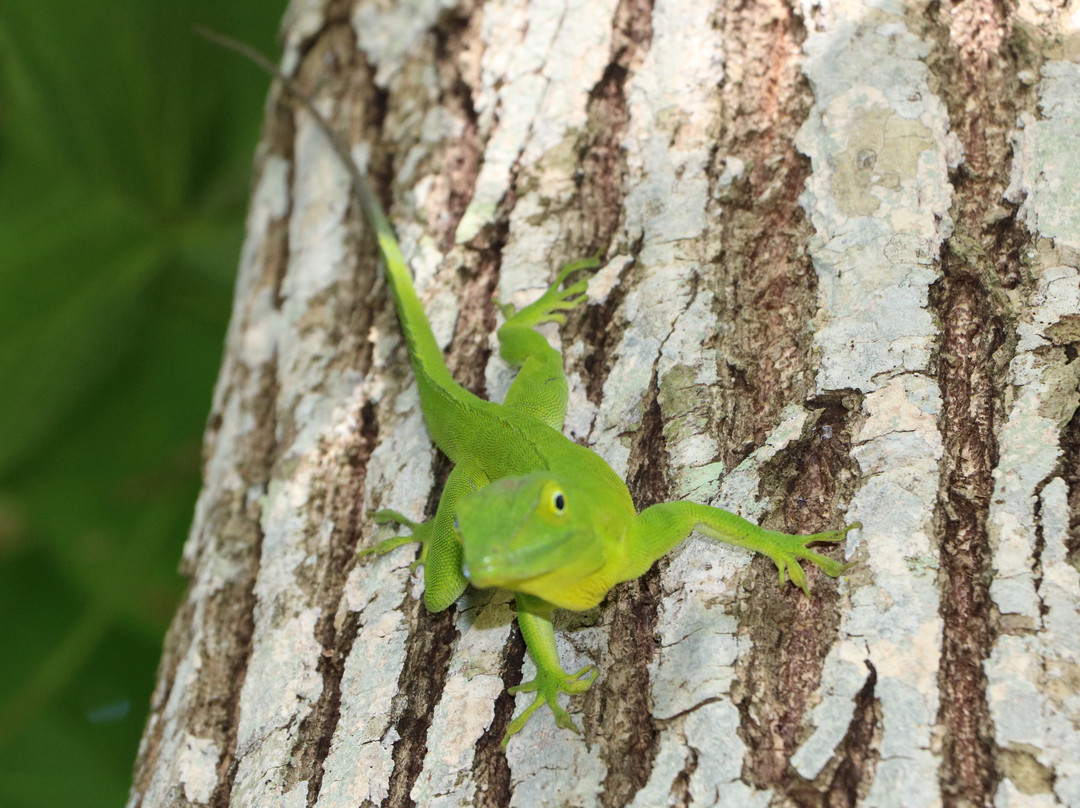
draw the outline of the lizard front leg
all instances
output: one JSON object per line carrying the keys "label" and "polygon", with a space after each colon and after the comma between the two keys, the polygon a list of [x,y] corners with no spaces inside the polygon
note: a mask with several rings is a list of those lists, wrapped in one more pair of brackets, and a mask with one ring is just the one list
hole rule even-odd
{"label": "lizard front leg", "polygon": [[557,726],[580,732],[570,715],[558,702],[559,693],[574,694],[583,692],[591,686],[598,673],[596,667],[590,664],[572,674],[564,671],[558,656],[551,619],[553,607],[539,597],[517,592],[516,599],[519,626],[531,657],[537,670],[535,679],[509,689],[510,693],[535,692],[536,696],[528,708],[509,724],[500,747],[505,749],[510,737],[521,730],[536,711],[545,704],[551,709]]}
{"label": "lizard front leg", "polygon": [[421,523],[416,523],[396,511],[388,509],[378,511],[373,515],[378,524],[397,522],[411,529],[413,535],[394,537],[362,551],[357,555],[383,554],[405,543],[420,542],[422,546],[420,557],[411,565],[411,569],[420,564],[424,564],[425,582],[424,600],[428,610],[434,612],[442,611],[457,600],[469,584],[462,571],[462,546],[455,527],[455,513],[458,500],[463,496],[486,486],[488,481],[485,475],[469,463],[460,463],[451,471],[441,496],[435,518]]}
{"label": "lizard front leg", "polygon": [[694,530],[716,539],[762,553],[770,557],[777,566],[781,585],[788,578],[809,596],[808,582],[799,560],[808,561],[833,578],[840,575],[851,565],[820,555],[806,546],[816,542],[841,542],[851,530],[861,528],[861,523],[854,522],[840,529],[805,535],[793,535],[762,528],[736,515],[721,509],[690,502],[672,502],[646,508],[636,519],[631,529],[624,568],[617,579],[628,580],[640,576],[659,558],[675,547]]}

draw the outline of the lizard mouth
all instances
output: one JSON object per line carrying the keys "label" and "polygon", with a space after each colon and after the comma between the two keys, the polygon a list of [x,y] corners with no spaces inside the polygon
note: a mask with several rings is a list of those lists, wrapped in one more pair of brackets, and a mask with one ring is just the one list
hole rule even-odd
{"label": "lizard mouth", "polygon": [[568,544],[570,537],[559,537],[558,539],[525,548],[507,549],[503,546],[482,554],[477,558],[471,558],[466,548],[462,569],[465,577],[477,588],[501,588],[516,592],[520,585],[551,572],[562,565],[560,548]]}

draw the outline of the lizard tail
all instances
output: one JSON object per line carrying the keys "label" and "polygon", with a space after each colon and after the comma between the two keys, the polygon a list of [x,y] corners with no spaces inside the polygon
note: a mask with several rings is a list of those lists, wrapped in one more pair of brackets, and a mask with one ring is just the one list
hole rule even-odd
{"label": "lizard tail", "polygon": [[310,114],[349,174],[353,190],[367,219],[374,230],[386,270],[400,323],[420,390],[421,402],[427,424],[437,445],[455,462],[470,433],[475,432],[475,417],[478,409],[488,404],[460,386],[451,376],[413,285],[409,271],[384,210],[366,177],[357,166],[346,143],[306,95],[259,52],[241,42],[211,30],[196,26],[196,31],[209,40],[243,55],[280,82],[306,112]]}
{"label": "lizard tail", "polygon": [[375,231],[398,316],[418,385],[422,409],[429,432],[437,445],[456,463],[464,458],[478,428],[477,418],[487,403],[459,385],[451,375],[414,287],[408,268],[381,206],[365,182],[356,186],[356,192]]}

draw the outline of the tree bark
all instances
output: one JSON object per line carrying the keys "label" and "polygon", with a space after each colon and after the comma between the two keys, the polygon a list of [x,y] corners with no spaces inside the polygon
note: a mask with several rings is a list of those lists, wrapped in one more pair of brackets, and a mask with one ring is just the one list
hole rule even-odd
{"label": "tree bark", "polygon": [[444,614],[424,611],[414,545],[370,561],[353,554],[381,536],[367,513],[382,506],[430,516],[449,467],[428,440],[399,328],[346,173],[313,122],[274,88],[268,103],[232,322],[205,443],[205,481],[182,565],[192,584],[169,632],[128,805],[299,806],[1080,805],[1080,415],[1080,203],[1080,34],[1064,9],[1038,2],[788,4],[697,0],[419,0],[411,3],[294,1],[285,22],[283,66],[349,140],[379,187],[454,375],[471,389],[498,401],[512,376],[492,348],[499,301],[530,301],[562,262],[605,251],[588,303],[557,331],[572,389],[567,431],[624,473],[639,507],[680,497],[709,502],[794,533],[862,521],[844,551],[856,564],[839,582],[811,573],[812,598],[778,582],[771,562],[695,538],[587,614],[563,613],[558,642],[567,670],[595,661],[602,673],[588,693],[568,700],[585,733],[574,737],[541,714],[500,753],[506,724],[530,699],[506,694],[529,670],[506,593],[471,592]]}

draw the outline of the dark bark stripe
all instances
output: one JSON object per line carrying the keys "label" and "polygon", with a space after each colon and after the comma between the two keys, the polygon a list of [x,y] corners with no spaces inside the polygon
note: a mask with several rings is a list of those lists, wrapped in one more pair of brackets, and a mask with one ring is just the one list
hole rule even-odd
{"label": "dark bark stripe", "polygon": [[965,161],[953,177],[955,231],[941,257],[943,276],[930,300],[943,327],[938,368],[943,400],[941,426],[944,442],[938,522],[940,543],[943,640],[939,680],[943,744],[940,783],[946,806],[991,804],[999,778],[992,721],[987,700],[984,664],[993,646],[996,631],[989,589],[991,574],[987,519],[994,486],[992,471],[998,461],[997,438],[1003,418],[1008,363],[1012,357],[1011,314],[1005,307],[1003,289],[1015,287],[1020,279],[1018,255],[1029,239],[1026,232],[1002,206],[1011,168],[1011,138],[1019,112],[1034,107],[1034,97],[1018,81],[1017,51],[1011,48],[1010,8],[996,2],[938,7],[930,21],[940,47],[931,57],[953,127],[965,149]]}

